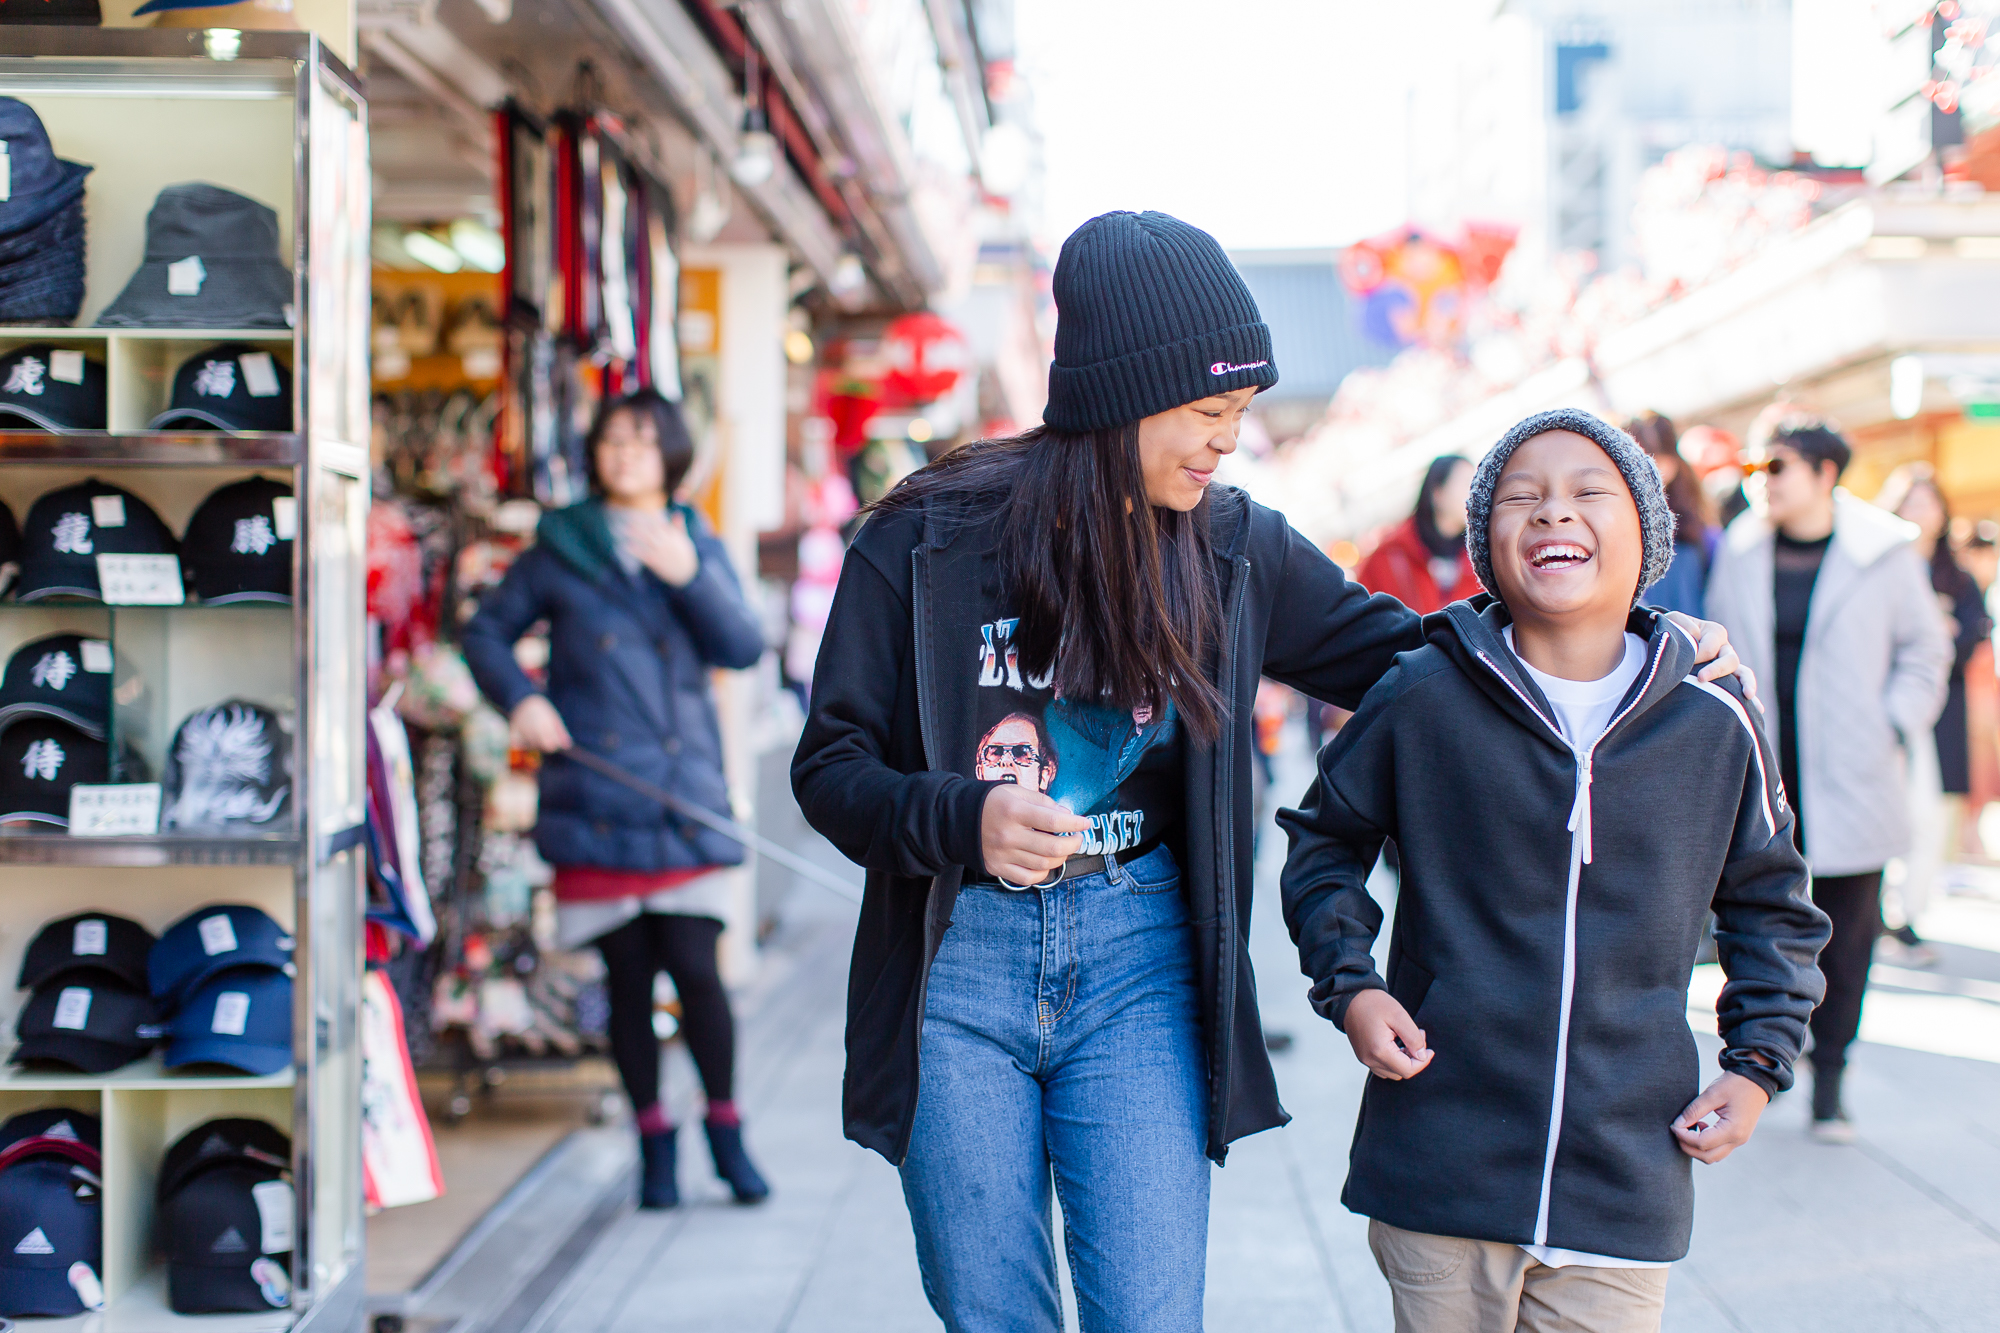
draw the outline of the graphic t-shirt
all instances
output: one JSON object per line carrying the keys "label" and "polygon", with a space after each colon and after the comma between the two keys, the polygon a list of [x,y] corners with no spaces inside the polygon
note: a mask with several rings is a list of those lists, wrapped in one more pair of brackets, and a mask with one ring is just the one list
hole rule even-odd
{"label": "graphic t-shirt", "polygon": [[1018,618],[1003,618],[982,626],[976,648],[978,737],[970,771],[979,780],[1018,783],[1041,791],[1067,810],[1090,819],[1078,855],[1125,854],[1159,844],[1180,817],[1182,803],[1182,755],[1174,712],[1170,704],[1157,716],[1145,707],[1125,711],[1056,696],[1051,679],[1026,677],[1013,642]]}

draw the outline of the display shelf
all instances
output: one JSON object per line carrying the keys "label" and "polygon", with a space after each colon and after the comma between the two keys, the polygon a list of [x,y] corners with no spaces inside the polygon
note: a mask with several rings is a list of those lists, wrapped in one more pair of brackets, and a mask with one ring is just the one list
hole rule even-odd
{"label": "display shelf", "polygon": [[200,432],[94,432],[59,435],[40,431],[0,431],[0,462],[44,463],[80,467],[260,467],[297,465],[304,458],[304,438],[296,433],[259,433],[234,435]]}
{"label": "display shelf", "polygon": [[89,1328],[91,1333],[173,1333],[174,1329],[201,1330],[205,1333],[273,1333],[290,1328],[297,1315],[288,1310],[241,1314],[186,1316],[176,1314],[168,1307],[164,1269],[155,1267],[144,1273],[124,1295],[111,1303],[98,1325],[86,1325],[87,1316],[61,1321],[37,1321],[34,1326],[37,1333],[44,1329]]}
{"label": "display shelf", "polygon": [[289,865],[298,858],[302,840],[293,834],[252,837],[206,837],[163,834],[104,837],[73,837],[65,833],[0,833],[0,864],[118,867],[145,867],[175,865]]}
{"label": "display shelf", "polygon": [[56,342],[75,341],[103,342],[112,339],[227,342],[232,341],[268,343],[279,349],[290,349],[295,336],[291,330],[266,328],[251,329],[191,328],[158,327],[153,328],[87,326],[40,326],[0,324],[0,347],[40,341]]}
{"label": "display shelf", "polygon": [[268,1076],[247,1075],[183,1074],[164,1067],[156,1054],[119,1069],[100,1074],[49,1070],[27,1070],[11,1064],[0,1064],[0,1092],[61,1092],[227,1090],[293,1087],[296,1072],[289,1068]]}

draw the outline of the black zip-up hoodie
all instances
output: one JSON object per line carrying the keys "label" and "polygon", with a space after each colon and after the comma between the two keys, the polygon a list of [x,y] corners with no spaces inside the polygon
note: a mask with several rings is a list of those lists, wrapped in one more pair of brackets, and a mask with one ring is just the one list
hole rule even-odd
{"label": "black zip-up hoodie", "polygon": [[[1279,814],[1293,846],[1282,880],[1285,913],[1318,1011],[1339,1025],[1356,992],[1385,987],[1411,1012],[1435,1054],[1428,1068],[1407,1080],[1368,1079],[1342,1201],[1353,1211],[1412,1231],[1664,1262],[1686,1254],[1692,1225],[1692,1171],[1669,1126],[1700,1089],[1700,1057],[1684,1010],[1693,961],[1708,909],[1727,983],[1717,1003],[1724,1067],[1774,1092],[1789,1086],[1810,1012],[1825,990],[1815,957],[1829,935],[1828,919],[1811,904],[1774,753],[1733,678],[1709,686],[1692,679],[1694,646],[1658,613],[1636,609],[1627,628],[1648,640],[1648,662],[1583,761],[1560,735],[1556,712],[1504,643],[1505,607],[1484,597],[1425,618],[1426,647],[1402,656],[1320,757],[1320,774],[1302,809]],[[1383,916],[1364,884],[1385,836],[1399,845],[1402,877],[1385,983],[1369,956]]]}
{"label": "black zip-up hoodie", "polygon": [[[980,642],[979,627],[1016,610],[1001,603],[993,517],[969,521],[920,509],[879,514],[865,525],[847,556],[816,666],[811,711],[791,769],[794,791],[808,822],[868,872],[850,972],[843,1108],[847,1136],[900,1164],[908,1149],[918,1087],[918,1059],[928,976],[966,870],[983,871],[979,819],[989,785],[969,775],[977,737],[975,663],[961,646]],[[1210,1097],[1207,1154],[1220,1162],[1230,1141],[1286,1122],[1263,1041],[1247,945],[1251,892],[1251,710],[1260,673],[1351,709],[1404,650],[1421,646],[1418,617],[1393,599],[1368,594],[1277,514],[1218,484],[1205,504],[1226,630],[1209,670],[1230,704],[1217,746],[1185,745],[1185,812],[1171,841],[1190,908],[1191,938],[1207,1050]]]}

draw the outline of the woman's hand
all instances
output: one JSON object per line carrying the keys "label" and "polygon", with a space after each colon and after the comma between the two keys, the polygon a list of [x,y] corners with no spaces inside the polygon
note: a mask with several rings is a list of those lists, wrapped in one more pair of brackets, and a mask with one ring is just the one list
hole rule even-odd
{"label": "woman's hand", "polygon": [[1742,663],[1729,641],[1727,629],[1718,622],[1698,620],[1681,612],[1669,611],[1667,617],[1696,643],[1696,664],[1707,664],[1697,673],[1700,680],[1710,682],[1736,674],[1746,696],[1761,709],[1754,673]]}
{"label": "woman's hand", "polygon": [[685,516],[677,512],[666,514],[647,514],[635,517],[626,535],[632,552],[644,567],[670,586],[680,588],[692,582],[699,569],[699,553],[688,531]]}
{"label": "woman's hand", "polygon": [[545,696],[532,693],[515,706],[510,718],[510,736],[515,747],[545,753],[559,752],[571,748],[573,741],[559,713]]}
{"label": "woman's hand", "polygon": [[993,786],[983,804],[981,823],[981,852],[987,873],[1015,885],[1037,885],[1081,848],[1081,839],[1077,835],[1090,827],[1090,820],[1069,812],[1046,795],[1010,782]]}
{"label": "woman's hand", "polygon": [[1413,1077],[1427,1067],[1433,1056],[1424,1033],[1401,1003],[1383,989],[1361,990],[1349,1002],[1342,1025],[1358,1060],[1375,1075],[1395,1082]]}
{"label": "woman's hand", "polygon": [[1770,1097],[1759,1084],[1739,1074],[1725,1072],[1686,1107],[1671,1127],[1684,1153],[1705,1163],[1715,1164],[1749,1140]]}

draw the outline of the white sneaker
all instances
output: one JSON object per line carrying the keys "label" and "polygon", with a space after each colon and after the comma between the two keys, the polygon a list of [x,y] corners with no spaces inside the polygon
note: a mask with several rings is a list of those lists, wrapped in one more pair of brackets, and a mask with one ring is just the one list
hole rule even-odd
{"label": "white sneaker", "polygon": [[1853,1124],[1843,1114],[1832,1119],[1811,1121],[1808,1133],[1810,1137],[1818,1142],[1831,1145],[1851,1145],[1857,1137]]}

